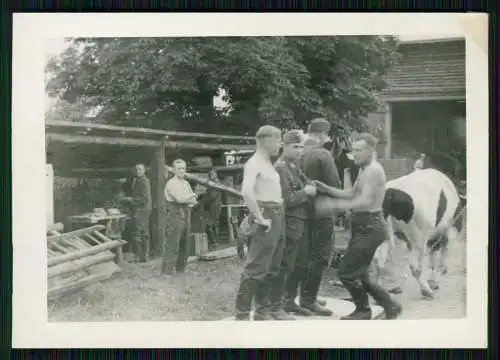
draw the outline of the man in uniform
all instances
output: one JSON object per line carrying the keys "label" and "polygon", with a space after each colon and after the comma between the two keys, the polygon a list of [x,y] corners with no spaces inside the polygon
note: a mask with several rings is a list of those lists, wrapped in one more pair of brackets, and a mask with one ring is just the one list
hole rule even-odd
{"label": "man in uniform", "polygon": [[241,191],[250,213],[248,221],[250,225],[249,234],[250,244],[236,299],[236,320],[249,320],[252,302],[254,298],[256,307],[253,320],[273,320],[269,307],[269,296],[270,292],[269,283],[266,279],[266,275],[275,276],[279,275],[284,243],[282,233],[284,226],[284,211],[281,193],[280,177],[271,161],[271,157],[278,155],[281,143],[281,130],[269,125],[264,125],[257,130],[256,137],[257,150],[245,164]]}
{"label": "man in uniform", "polygon": [[[206,196],[207,196],[206,205],[207,215],[207,221],[206,230],[210,248],[213,249],[216,247],[219,241],[219,227],[220,215],[222,207],[222,199],[221,192],[217,189],[212,188],[208,188]],[[213,168],[209,174],[209,180],[210,180],[216,183],[220,183],[216,172]]]}
{"label": "man in uniform", "polygon": [[[296,268],[292,277],[296,284],[301,283],[300,306],[316,315],[331,316],[333,311],[324,307],[324,302],[319,303],[317,297],[324,270],[327,266],[333,243],[334,231],[334,220],[331,216],[323,217],[316,214],[314,210],[314,200],[309,203],[307,228],[308,234],[299,247]],[[339,188],[341,182],[335,162],[330,152],[323,147],[325,142],[329,140],[330,123],[325,118],[317,118],[310,121],[304,150],[300,162],[302,170],[309,179],[318,180],[327,185]]]}
{"label": "man in uniform", "polygon": [[152,203],[150,183],[145,174],[145,168],[144,164],[137,164],[135,167],[135,175],[131,185],[130,192],[131,196],[123,198],[122,200],[131,204],[132,242],[133,242],[135,255],[139,262],[145,262],[149,261],[150,235],[150,217],[152,209]]}
{"label": "man in uniform", "polygon": [[304,138],[299,130],[290,130],[283,137],[283,153],[275,164],[276,169],[280,176],[281,186],[285,209],[285,247],[281,264],[281,270],[278,276],[270,276],[271,292],[271,316],[278,320],[294,320],[293,316],[286,314],[292,312],[307,315],[308,311],[299,307],[295,302],[296,286],[290,279],[291,274],[294,269],[299,241],[304,237],[307,214],[307,202],[316,195],[316,188],[300,169],[297,163],[304,149]]}
{"label": "man in uniform", "polygon": [[386,291],[370,278],[369,268],[378,246],[384,242],[387,236],[387,231],[382,212],[382,206],[385,193],[386,176],[381,164],[375,160],[377,139],[371,134],[365,133],[359,135],[353,145],[353,152],[355,163],[360,166],[360,172],[354,185],[351,189],[341,190],[316,182],[319,191],[324,192],[335,198],[335,208],[342,210],[351,209],[351,239],[348,245],[346,252],[339,265],[338,273],[341,281],[350,294],[356,306],[354,312],[341,318],[345,320],[360,320],[371,319],[371,309],[369,305],[368,293],[385,309],[386,318],[393,319],[399,316],[402,311],[401,305],[394,301]]}
{"label": "man in uniform", "polygon": [[189,247],[188,238],[190,208],[197,204],[197,196],[193,191],[189,183],[185,178],[186,168],[186,163],[183,159],[178,159],[173,162],[174,176],[167,183],[165,187],[165,195],[167,207],[166,215],[167,237],[163,252],[162,274],[167,275],[173,273],[174,267],[177,272],[184,272],[187,260]]}

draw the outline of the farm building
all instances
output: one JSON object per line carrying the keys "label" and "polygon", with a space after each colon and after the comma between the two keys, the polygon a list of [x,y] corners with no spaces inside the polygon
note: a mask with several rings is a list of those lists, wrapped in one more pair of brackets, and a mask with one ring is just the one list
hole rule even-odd
{"label": "farm building", "polygon": [[466,87],[466,73],[465,38],[448,38],[429,40],[408,41],[400,43],[401,60],[388,74],[388,87],[381,95],[383,104],[378,112],[369,115],[373,122],[377,123],[382,132],[379,154],[381,158],[389,159],[409,156],[413,157],[418,153],[450,154],[465,145]]}

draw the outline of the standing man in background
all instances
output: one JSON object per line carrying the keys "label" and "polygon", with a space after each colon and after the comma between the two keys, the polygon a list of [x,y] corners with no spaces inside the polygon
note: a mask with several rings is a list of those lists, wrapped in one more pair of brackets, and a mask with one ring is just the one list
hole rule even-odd
{"label": "standing man in background", "polygon": [[189,254],[189,221],[191,208],[197,204],[197,196],[193,191],[189,183],[185,178],[186,168],[186,162],[181,159],[177,159],[172,164],[175,174],[167,183],[165,187],[165,196],[167,207],[166,215],[167,237],[163,251],[162,274],[167,275],[172,274],[175,266],[176,272],[184,272]]}
{"label": "standing man in background", "polygon": [[249,236],[250,245],[245,266],[242,275],[236,299],[236,320],[250,320],[252,300],[255,299],[255,311],[253,320],[273,320],[270,311],[269,301],[270,289],[266,276],[275,276],[279,275],[284,243],[284,239],[282,235],[284,224],[284,211],[281,193],[280,177],[271,161],[271,157],[278,155],[281,143],[281,130],[267,124],[258,129],[256,136],[256,151],[245,164],[242,187],[241,191],[249,211]]}
{"label": "standing man in background", "polygon": [[[220,217],[222,206],[222,195],[220,191],[216,189],[212,188],[207,188],[207,195],[206,209],[208,213],[207,222],[207,235],[209,243],[209,248],[212,249],[216,247],[219,241],[219,225]],[[214,181],[212,182],[220,183],[216,172],[213,168],[209,174],[209,180]]]}
{"label": "standing man in background", "polygon": [[277,320],[294,320],[295,318],[287,313],[295,313],[301,315],[310,315],[309,311],[300,307],[295,301],[297,294],[298,281],[297,275],[294,271],[298,244],[307,234],[306,226],[307,216],[307,202],[316,195],[316,188],[299,168],[298,162],[304,148],[304,138],[299,130],[290,130],[283,137],[283,152],[275,165],[280,177],[281,186],[285,209],[285,246],[279,276],[273,276],[269,275],[271,287],[271,315]]}
{"label": "standing man in background", "polygon": [[130,189],[131,197],[122,198],[124,202],[130,203],[131,209],[132,235],[132,241],[134,245],[135,256],[139,262],[145,262],[149,261],[150,242],[150,217],[152,209],[152,203],[150,182],[145,173],[145,168],[144,164],[138,164],[134,168],[135,172]]}
{"label": "standing man in background", "polygon": [[[309,202],[308,217],[308,238],[300,244],[297,261],[297,278],[301,279],[301,288],[300,305],[314,314],[325,316],[332,316],[332,311],[326,308],[323,302],[319,303],[317,297],[324,270],[327,266],[334,241],[334,220],[331,216],[321,217],[316,214],[314,208],[314,200]],[[335,162],[330,152],[323,147],[325,142],[329,140],[328,134],[332,125],[325,118],[317,118],[310,121],[304,151],[301,158],[301,169],[310,180],[318,180],[330,186],[340,187],[341,183]]]}

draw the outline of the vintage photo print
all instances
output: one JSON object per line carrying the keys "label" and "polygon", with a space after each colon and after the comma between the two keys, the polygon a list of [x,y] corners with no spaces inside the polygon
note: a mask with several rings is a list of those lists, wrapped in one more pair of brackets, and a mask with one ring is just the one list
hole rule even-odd
{"label": "vintage photo print", "polygon": [[336,348],[405,347],[434,348],[486,347],[488,200],[488,45],[486,15],[441,13],[325,14],[199,14],[39,14],[14,14],[13,51],[13,347],[42,348],[305,347]]}

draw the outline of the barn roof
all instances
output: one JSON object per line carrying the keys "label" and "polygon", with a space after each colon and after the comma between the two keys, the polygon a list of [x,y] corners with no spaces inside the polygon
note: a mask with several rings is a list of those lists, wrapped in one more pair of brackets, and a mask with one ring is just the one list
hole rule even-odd
{"label": "barn roof", "polygon": [[90,169],[97,172],[101,172],[110,169],[126,169],[136,163],[151,164],[156,150],[162,146],[166,149],[167,162],[180,156],[189,161],[191,157],[205,155],[223,158],[225,152],[233,150],[255,150],[255,142],[253,137],[173,131],[167,131],[134,127],[127,127],[88,123],[72,122],[46,121],[46,144],[47,162],[53,164],[56,175],[64,176],[75,170]]}
{"label": "barn roof", "polygon": [[450,38],[448,39],[418,40],[402,42],[399,49],[402,57],[399,63],[387,75],[388,88],[381,94],[389,101],[443,100],[465,100],[466,95],[465,46],[465,38]]}

